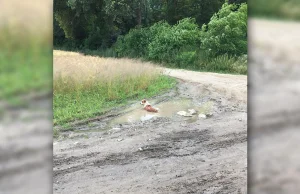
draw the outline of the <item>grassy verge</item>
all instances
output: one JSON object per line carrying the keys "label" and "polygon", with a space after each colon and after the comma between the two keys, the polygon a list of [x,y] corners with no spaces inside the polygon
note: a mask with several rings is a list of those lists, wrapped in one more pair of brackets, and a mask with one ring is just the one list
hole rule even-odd
{"label": "grassy verge", "polygon": [[23,33],[22,35],[16,36],[9,27],[2,27],[0,30],[1,33],[0,38],[0,100],[5,102],[12,106],[16,106],[26,104],[23,99],[23,97],[33,92],[37,93],[51,90],[51,77],[52,68],[51,64],[52,60],[52,51],[44,37],[37,37],[33,34],[27,33]]}
{"label": "grassy verge", "polygon": [[63,125],[69,122],[84,119],[101,114],[105,111],[113,107],[123,105],[129,100],[145,98],[153,96],[161,92],[174,86],[175,80],[162,75],[151,63],[143,63],[140,61],[135,61],[124,59],[102,58],[98,57],[86,56],[77,53],[69,52],[60,52],[56,51],[54,54],[54,97],[53,101],[54,121],[54,125]]}
{"label": "grassy verge", "polygon": [[22,102],[20,97],[29,93],[30,92],[40,92],[46,90],[50,91],[51,75],[51,65],[47,66],[47,64],[51,63],[51,59],[52,55],[50,51],[40,51],[37,53],[33,53],[30,49],[25,51],[20,51],[14,52],[13,56],[7,53],[2,52],[0,55],[0,88],[1,90],[0,95],[0,99],[3,99],[8,102],[12,105],[19,105],[25,102]]}
{"label": "grassy verge", "polygon": [[205,72],[225,73],[226,74],[239,74],[246,75],[247,73],[248,68],[247,63],[247,55],[239,56],[240,57],[235,57],[227,55],[222,55],[214,57],[209,57],[204,53],[200,51],[196,52],[192,52],[195,53],[192,58],[190,57],[176,58],[176,56],[175,55],[171,62],[167,62],[169,63],[164,62],[163,65],[164,66],[172,68],[178,68],[196,71]]}

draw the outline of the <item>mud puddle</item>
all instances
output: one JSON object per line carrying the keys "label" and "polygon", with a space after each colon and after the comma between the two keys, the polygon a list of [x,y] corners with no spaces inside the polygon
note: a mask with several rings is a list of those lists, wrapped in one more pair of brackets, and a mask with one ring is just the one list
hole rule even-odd
{"label": "mud puddle", "polygon": [[[133,104],[128,108],[122,111],[121,115],[115,117],[111,119],[105,119],[101,121],[97,121],[91,122],[87,125],[81,126],[76,127],[73,132],[77,133],[96,132],[110,130],[111,128],[118,127],[123,124],[134,124],[132,123],[147,121],[156,118],[170,118],[174,121],[185,121],[189,123],[197,122],[199,113],[207,114],[205,113],[211,113],[214,103],[211,101],[201,104],[194,104],[192,99],[184,98],[173,100],[162,102],[156,101],[155,99],[150,101],[154,107],[159,109],[159,113],[154,113],[148,112],[143,109],[143,106],[138,103]],[[196,110],[198,114],[194,115],[191,117],[184,117],[176,114],[180,111],[188,111],[188,109],[192,109]]]}
{"label": "mud puddle", "polygon": [[175,116],[178,111],[186,110],[190,108],[195,108],[193,105],[192,100],[188,99],[182,99],[180,100],[175,100],[171,101],[163,102],[159,104],[155,104],[152,106],[158,109],[159,109],[158,113],[154,113],[148,112],[144,110],[142,105],[138,104],[139,105],[135,105],[136,109],[112,120],[109,124],[113,125],[125,123],[132,123],[140,121],[144,121],[149,120],[155,117],[166,117],[171,118]]}

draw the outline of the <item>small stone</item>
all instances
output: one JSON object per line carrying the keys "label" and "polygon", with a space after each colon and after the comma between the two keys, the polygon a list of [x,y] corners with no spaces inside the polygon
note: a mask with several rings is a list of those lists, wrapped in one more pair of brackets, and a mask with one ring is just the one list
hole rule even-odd
{"label": "small stone", "polygon": [[195,115],[197,113],[195,109],[188,109],[188,110],[191,115]]}
{"label": "small stone", "polygon": [[181,116],[184,116],[188,113],[185,111],[180,111],[176,113]]}
{"label": "small stone", "polygon": [[237,120],[242,121],[242,119],[240,118]]}
{"label": "small stone", "polygon": [[80,142],[75,142],[74,145],[76,145]]}
{"label": "small stone", "polygon": [[125,140],[122,138],[116,140],[119,142]]}
{"label": "small stone", "polygon": [[213,115],[213,113],[209,113],[205,115],[208,117],[212,117]]}
{"label": "small stone", "polygon": [[206,119],[207,118],[205,114],[199,114],[198,116],[199,118],[203,118]]}
{"label": "small stone", "polygon": [[138,148],[139,151],[143,151],[143,149],[142,148]]}
{"label": "small stone", "polygon": [[181,111],[177,112],[177,114],[185,117],[192,117],[192,114],[188,113],[185,111]]}

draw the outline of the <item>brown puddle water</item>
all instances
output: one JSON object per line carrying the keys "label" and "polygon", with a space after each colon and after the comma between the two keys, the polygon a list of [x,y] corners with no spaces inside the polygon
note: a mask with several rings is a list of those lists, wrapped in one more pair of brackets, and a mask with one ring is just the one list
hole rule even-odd
{"label": "brown puddle water", "polygon": [[131,111],[121,116],[116,118],[111,121],[111,124],[118,124],[125,123],[129,122],[130,123],[138,121],[144,121],[152,119],[154,117],[168,117],[170,118],[174,116],[179,111],[183,111],[181,110],[187,111],[187,109],[192,108],[197,110],[197,107],[194,107],[191,100],[189,99],[180,99],[182,100],[178,100],[163,102],[159,104],[155,104],[152,106],[159,109],[158,113],[154,113],[148,112],[144,110],[142,105],[139,104],[134,106],[129,109],[133,111]]}
{"label": "brown puddle water", "polygon": [[[126,123],[131,123],[139,121],[144,121],[149,120],[155,117],[166,117],[174,119],[182,119],[189,123],[194,122],[198,120],[198,113],[210,113],[214,104],[212,101],[210,101],[202,104],[194,105],[191,99],[182,99],[178,100],[163,102],[157,104],[153,100],[153,106],[159,109],[159,113],[154,113],[148,112],[143,109],[143,106],[138,103],[134,104],[125,110],[123,115],[116,117],[107,123],[102,121],[97,121],[89,123],[89,125],[75,129],[74,131],[75,133],[88,132],[86,131],[93,132],[97,132],[111,129],[113,126]],[[194,109],[199,112],[192,117],[184,117],[177,115],[178,111],[188,111],[188,109]]]}

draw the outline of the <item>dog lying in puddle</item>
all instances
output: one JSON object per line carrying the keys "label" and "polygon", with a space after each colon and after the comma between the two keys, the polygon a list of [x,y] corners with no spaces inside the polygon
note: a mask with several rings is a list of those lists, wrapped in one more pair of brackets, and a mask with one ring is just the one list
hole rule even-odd
{"label": "dog lying in puddle", "polygon": [[140,104],[144,106],[144,110],[145,110],[149,112],[156,112],[154,113],[158,112],[158,109],[151,106],[151,104],[145,99],[143,99]]}

